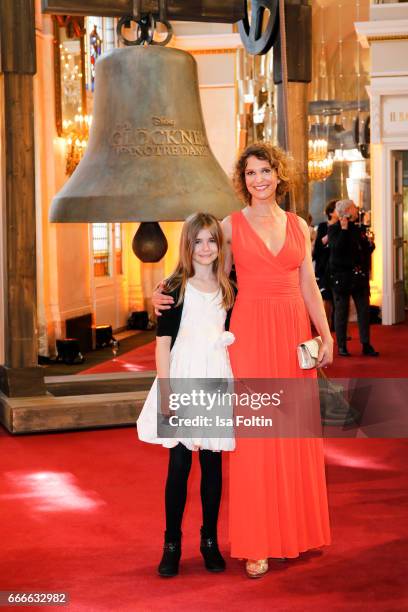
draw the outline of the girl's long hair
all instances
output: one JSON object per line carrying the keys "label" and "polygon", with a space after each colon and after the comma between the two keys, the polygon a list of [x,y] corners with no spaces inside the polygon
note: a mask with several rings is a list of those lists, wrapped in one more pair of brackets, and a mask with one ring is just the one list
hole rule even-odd
{"label": "girl's long hair", "polygon": [[224,270],[225,256],[223,233],[219,222],[213,215],[205,213],[194,213],[186,219],[182,229],[179,250],[179,260],[175,270],[165,281],[165,288],[168,292],[178,289],[179,291],[178,306],[183,300],[188,279],[195,275],[192,257],[196,239],[199,232],[203,229],[208,229],[215,240],[218,248],[218,258],[212,263],[213,271],[222,294],[222,305],[227,310],[231,308],[234,302],[234,292],[233,287]]}

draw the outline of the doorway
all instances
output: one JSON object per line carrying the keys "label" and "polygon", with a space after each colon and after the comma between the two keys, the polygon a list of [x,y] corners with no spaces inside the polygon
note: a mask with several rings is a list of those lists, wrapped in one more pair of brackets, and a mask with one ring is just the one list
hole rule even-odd
{"label": "doorway", "polygon": [[408,238],[408,151],[392,151],[392,190],[393,222],[392,243],[393,255],[392,259],[393,263],[393,283],[394,305],[394,322],[397,323],[405,321],[406,310],[408,307],[408,253],[406,236]]}
{"label": "doorway", "polygon": [[93,309],[96,325],[111,325],[114,331],[125,327],[128,315],[128,309],[126,283],[123,267],[123,231],[121,223],[94,223],[90,225],[91,231],[91,280]]}
{"label": "doorway", "polygon": [[408,243],[407,245],[408,237],[408,151],[404,151],[403,154],[403,264],[404,286],[404,297],[405,311],[408,311]]}

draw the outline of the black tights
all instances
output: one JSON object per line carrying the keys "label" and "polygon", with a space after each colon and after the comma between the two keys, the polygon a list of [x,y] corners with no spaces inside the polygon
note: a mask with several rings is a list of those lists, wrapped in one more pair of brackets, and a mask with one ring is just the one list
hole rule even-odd
{"label": "black tights", "polygon": [[[175,447],[170,449],[167,481],[165,491],[166,525],[166,541],[175,541],[181,537],[181,526],[187,495],[187,483],[192,461],[192,452],[180,443]],[[215,537],[217,532],[217,523],[220,504],[222,484],[222,461],[221,452],[215,452],[208,450],[199,450],[199,455],[201,470],[201,495],[203,522],[202,536],[206,538]]]}

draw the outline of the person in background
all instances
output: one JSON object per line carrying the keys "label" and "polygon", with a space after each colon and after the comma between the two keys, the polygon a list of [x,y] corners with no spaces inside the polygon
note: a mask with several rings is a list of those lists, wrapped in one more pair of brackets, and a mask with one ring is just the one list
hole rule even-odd
{"label": "person in background", "polygon": [[317,283],[323,299],[326,315],[331,329],[334,330],[334,313],[333,294],[330,286],[329,271],[329,262],[330,252],[328,242],[328,231],[329,227],[338,221],[338,215],[336,211],[336,205],[337,199],[330,199],[326,206],[325,211],[327,219],[318,225],[312,256],[315,263],[315,274]]}
{"label": "person in background", "polygon": [[369,300],[370,296],[369,277],[371,254],[375,247],[373,241],[369,239],[364,228],[355,223],[358,217],[358,208],[352,200],[341,200],[336,203],[336,209],[339,220],[328,228],[328,241],[330,252],[329,264],[330,280],[334,298],[334,321],[339,355],[346,357],[350,356],[347,346],[347,327],[350,297],[352,297],[356,307],[360,339],[362,346],[362,354],[371,357],[377,357],[379,354],[370,343],[370,319]]}
{"label": "person in background", "polygon": [[317,230],[316,229],[313,225],[313,218],[311,214],[309,212],[307,219],[307,223],[309,230],[311,242],[311,246],[312,250],[313,251],[316,238],[317,234]]}

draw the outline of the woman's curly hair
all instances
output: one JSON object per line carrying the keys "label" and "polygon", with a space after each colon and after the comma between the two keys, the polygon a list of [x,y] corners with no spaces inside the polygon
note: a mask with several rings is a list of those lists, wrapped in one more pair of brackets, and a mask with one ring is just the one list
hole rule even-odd
{"label": "woman's curly hair", "polygon": [[294,163],[292,158],[281,148],[270,143],[264,142],[258,142],[247,147],[241,154],[236,163],[233,176],[233,184],[238,195],[246,204],[251,205],[251,196],[247,189],[245,179],[245,172],[249,156],[253,156],[258,159],[267,161],[270,165],[275,170],[280,181],[277,186],[276,191],[276,198],[278,202],[282,201],[285,195],[293,186]]}

